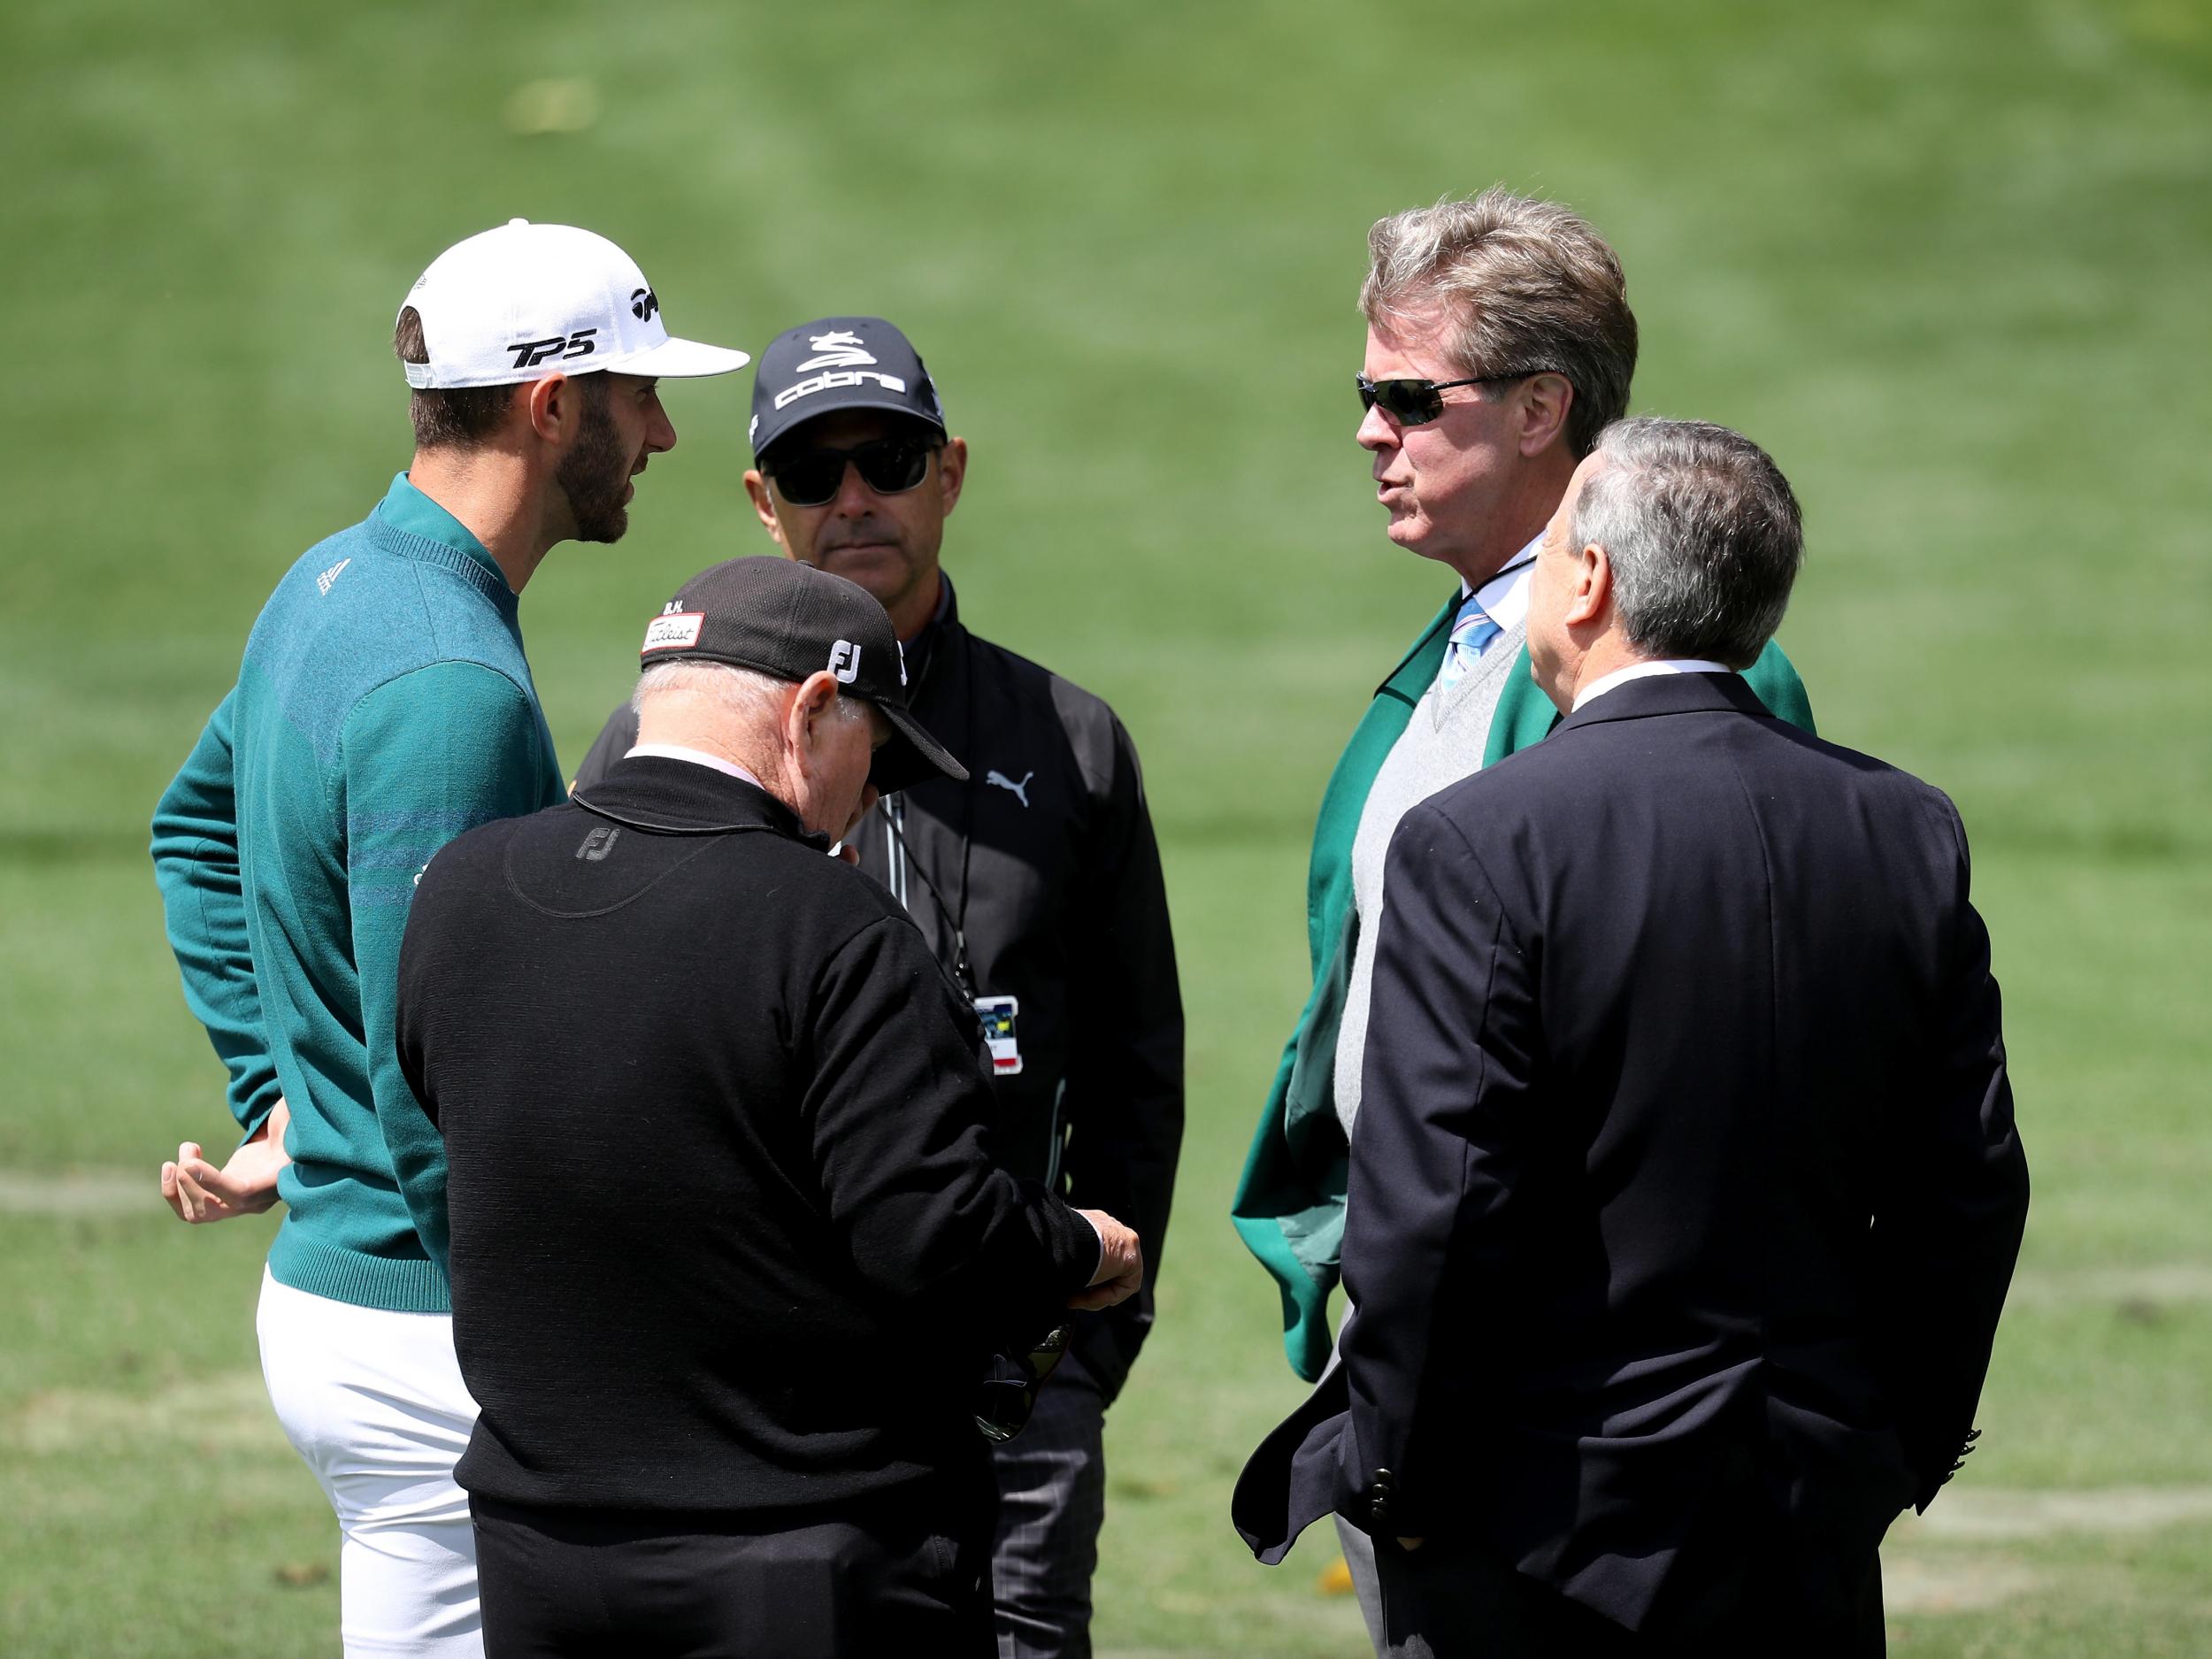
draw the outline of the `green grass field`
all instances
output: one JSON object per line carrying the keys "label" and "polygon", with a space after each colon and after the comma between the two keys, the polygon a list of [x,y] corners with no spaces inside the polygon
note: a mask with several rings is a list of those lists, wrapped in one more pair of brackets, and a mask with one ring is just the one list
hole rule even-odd
{"label": "green grass field", "polygon": [[[947,553],[972,622],[1110,697],[1141,745],[1167,861],[1190,1014],[1191,1123],[1156,1337],[1114,1420],[1097,1637],[1104,1652],[1305,1656],[1363,1652],[1354,1606],[1316,1587],[1334,1551],[1319,1533],[1271,1573],[1246,1558],[1225,1519],[1233,1471],[1299,1390],[1279,1357],[1273,1294],[1224,1219],[1257,1100],[1302,990],[1302,858],[1322,780],[1368,692],[1448,581],[1386,544],[1352,437],[1363,229],[1379,213],[1502,180],[1580,206],[1622,250],[1645,338],[1636,407],[1738,424],[1773,450],[1807,503],[1811,557],[1784,634],[1829,734],[1907,765],[1954,793],[1975,840],[2038,1192],[1970,1473],[1887,1550],[1897,1651],[1946,1655],[2199,1655],[2212,1649],[2212,593],[2205,295],[2212,258],[2212,15],[2201,0],[1876,0],[1855,6],[1221,4],[473,6],[26,0],[0,21],[1,282],[22,396],[0,400],[8,517],[0,575],[0,1648],[8,1655],[334,1654],[334,1525],[260,1396],[251,1322],[265,1222],[187,1233],[157,1202],[153,1171],[179,1139],[224,1140],[219,1070],[180,1002],[143,847],[150,807],[229,681],[255,609],[302,547],[364,514],[407,455],[389,318],[412,276],[446,243],[514,214],[590,224],[638,253],[679,331],[752,346],[809,315],[881,311],[919,341],[975,459]],[[622,545],[558,549],[529,588],[523,621],[557,741],[572,763],[626,685],[641,622],[695,567],[759,544],[739,490],[745,384],[672,388],[682,447],[648,480]],[[597,119],[566,134],[511,131],[509,95],[547,76],[588,78]]]}

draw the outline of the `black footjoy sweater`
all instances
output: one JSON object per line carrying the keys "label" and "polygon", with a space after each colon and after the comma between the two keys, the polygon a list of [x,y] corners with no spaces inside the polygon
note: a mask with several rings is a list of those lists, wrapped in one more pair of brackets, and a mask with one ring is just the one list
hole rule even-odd
{"label": "black footjoy sweater", "polygon": [[880,886],[832,858],[780,803],[745,781],[680,759],[626,759],[572,803],[479,828],[447,845],[420,876],[401,957],[397,1032],[401,1067],[447,1144],[454,1325],[462,1372],[482,1412],[457,1476],[469,1492],[515,1503],[749,1516],[819,1510],[931,1486],[985,1461],[972,1411],[991,1350],[1032,1338],[1095,1270],[1100,1246],[1087,1222],[1040,1186],[1014,1179],[989,1160],[985,1131],[993,1109],[976,1022],[913,926]]}

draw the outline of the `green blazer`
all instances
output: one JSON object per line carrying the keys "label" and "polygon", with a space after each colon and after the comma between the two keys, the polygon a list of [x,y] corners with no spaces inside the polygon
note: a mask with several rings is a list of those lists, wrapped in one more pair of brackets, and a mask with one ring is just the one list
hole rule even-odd
{"label": "green blazer", "polygon": [[[1307,906],[1312,990],[1283,1052],[1233,1202],[1233,1220],[1246,1245],[1276,1280],[1282,1298],[1286,1349],[1293,1369],[1309,1382],[1319,1378],[1332,1347],[1325,1305],[1338,1280],[1349,1152],[1333,1103],[1335,1051],[1353,955],[1351,852],[1368,792],[1440,664],[1460,596],[1455,592],[1379,689],[1332,775],[1320,808],[1310,863]],[[1483,763],[1486,767],[1545,738],[1560,716],[1535,683],[1525,648],[1510,672],[1493,720]],[[1770,711],[1810,733],[1815,727],[1802,682],[1779,649],[1770,641],[1744,677]]]}

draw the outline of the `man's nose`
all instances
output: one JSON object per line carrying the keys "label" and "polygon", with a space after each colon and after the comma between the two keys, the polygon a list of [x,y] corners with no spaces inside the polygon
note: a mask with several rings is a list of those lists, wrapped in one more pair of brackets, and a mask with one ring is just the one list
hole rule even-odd
{"label": "man's nose", "polygon": [[649,453],[664,453],[673,449],[677,442],[676,431],[664,407],[656,396],[651,407],[651,419],[649,423],[646,438],[646,448]]}
{"label": "man's nose", "polygon": [[1356,441],[1362,448],[1373,451],[1397,447],[1400,441],[1399,431],[1379,405],[1366,410],[1356,434]]}
{"label": "man's nose", "polygon": [[857,465],[849,457],[845,461],[837,495],[834,500],[834,511],[843,515],[854,517],[864,516],[875,511],[878,495],[865,481]]}

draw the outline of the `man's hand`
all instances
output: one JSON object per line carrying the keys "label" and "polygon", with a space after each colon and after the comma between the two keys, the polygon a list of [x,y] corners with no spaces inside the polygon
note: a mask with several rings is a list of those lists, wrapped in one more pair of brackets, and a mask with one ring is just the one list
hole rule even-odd
{"label": "man's hand", "polygon": [[1087,1288],[1069,1298],[1067,1307],[1081,1310],[1097,1310],[1116,1305],[1141,1289],[1143,1279],[1143,1258],[1138,1234],[1103,1211],[1086,1210],[1078,1211],[1098,1231],[1102,1245],[1100,1264]]}
{"label": "man's hand", "polygon": [[199,1143],[180,1144],[176,1160],[161,1165],[161,1194],[180,1219],[196,1224],[265,1212],[277,1201],[277,1175],[290,1162],[283,1145],[289,1120],[288,1107],[280,1097],[259,1130],[219,1169],[204,1160]]}

